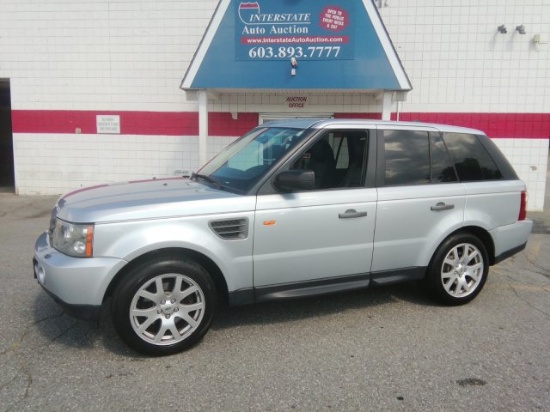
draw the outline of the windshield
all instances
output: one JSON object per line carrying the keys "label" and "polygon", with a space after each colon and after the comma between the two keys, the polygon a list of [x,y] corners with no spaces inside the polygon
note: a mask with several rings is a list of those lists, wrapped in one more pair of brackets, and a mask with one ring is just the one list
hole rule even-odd
{"label": "windshield", "polygon": [[227,147],[200,170],[195,176],[218,185],[222,188],[227,188],[245,192],[258,182],[263,175],[296,144],[303,139],[305,129],[266,127],[255,129],[240,138]]}

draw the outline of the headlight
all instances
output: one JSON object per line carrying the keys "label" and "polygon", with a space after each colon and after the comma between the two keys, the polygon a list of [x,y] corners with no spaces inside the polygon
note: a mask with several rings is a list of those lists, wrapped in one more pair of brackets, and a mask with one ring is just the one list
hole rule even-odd
{"label": "headlight", "polygon": [[94,226],[90,224],[73,224],[56,219],[55,225],[52,232],[52,244],[54,248],[63,253],[75,257],[92,257],[93,234]]}

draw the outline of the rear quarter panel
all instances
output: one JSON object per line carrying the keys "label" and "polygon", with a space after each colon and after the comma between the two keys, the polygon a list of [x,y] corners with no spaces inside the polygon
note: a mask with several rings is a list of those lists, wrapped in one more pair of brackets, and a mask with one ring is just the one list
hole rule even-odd
{"label": "rear quarter panel", "polygon": [[493,241],[495,257],[498,261],[500,257],[515,253],[527,242],[532,228],[532,222],[528,219],[518,222],[521,200],[521,191],[526,190],[526,186],[521,180],[510,180],[506,181],[493,181],[470,183],[464,183],[468,194],[466,204],[464,225],[480,227],[488,231]]}
{"label": "rear quarter panel", "polygon": [[477,226],[489,231],[500,226],[510,225],[517,222],[520,206],[521,192],[527,188],[522,181],[516,180],[512,181],[491,181],[463,183],[466,190],[466,203],[464,221],[464,226]]}

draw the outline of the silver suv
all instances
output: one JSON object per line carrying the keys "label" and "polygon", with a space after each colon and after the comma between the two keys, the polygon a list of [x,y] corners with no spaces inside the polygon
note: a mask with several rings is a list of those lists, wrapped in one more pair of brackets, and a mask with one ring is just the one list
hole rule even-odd
{"label": "silver suv", "polygon": [[533,224],[526,217],[526,187],[494,144],[482,131],[441,125],[352,120],[307,120],[270,123],[257,127],[230,145],[191,178],[158,179],[87,188],[64,195],[54,207],[49,230],[37,239],[34,257],[34,274],[41,286],[72,315],[86,319],[97,319],[102,304],[110,297],[113,320],[118,334],[133,350],[152,355],[172,354],[191,347],[207,332],[220,301],[233,305],[324,294],[420,278],[433,297],[444,304],[457,305],[470,301],[482,290],[490,266],[524,249]]}

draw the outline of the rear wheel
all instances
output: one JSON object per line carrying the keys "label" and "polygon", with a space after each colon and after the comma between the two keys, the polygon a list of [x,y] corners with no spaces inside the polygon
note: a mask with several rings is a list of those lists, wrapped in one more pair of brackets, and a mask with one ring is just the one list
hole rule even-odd
{"label": "rear wheel", "polygon": [[182,351],[194,345],[209,330],[216,307],[216,295],[214,283],[208,273],[199,265],[192,261],[179,258],[164,258],[151,261],[130,271],[115,290],[112,309],[115,328],[126,344],[138,352],[150,355],[168,355]]}
{"label": "rear wheel", "polygon": [[475,298],[481,291],[487,279],[489,264],[487,252],[483,243],[475,236],[466,233],[462,233],[451,236],[442,243],[434,255],[427,274],[426,280],[432,296],[444,304],[453,305],[465,304]]}

